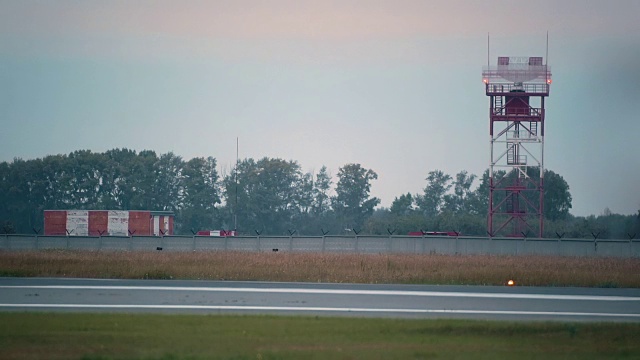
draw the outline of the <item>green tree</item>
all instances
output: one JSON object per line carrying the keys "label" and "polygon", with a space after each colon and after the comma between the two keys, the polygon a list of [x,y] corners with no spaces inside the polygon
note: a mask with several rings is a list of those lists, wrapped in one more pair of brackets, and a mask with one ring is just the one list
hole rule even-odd
{"label": "green tree", "polygon": [[446,174],[439,170],[434,170],[429,173],[426,179],[428,183],[424,190],[423,194],[416,196],[416,203],[421,212],[427,217],[433,217],[437,215],[442,211],[445,204],[445,196],[452,187],[451,181],[452,179],[450,175]]}
{"label": "green tree", "polygon": [[243,160],[237,166],[237,188],[238,200],[236,208],[235,196],[236,192],[235,172],[226,176],[224,180],[226,210],[227,218],[237,215],[238,227],[242,228],[244,232],[251,233],[255,230],[261,231],[265,234],[286,234],[288,229],[295,229],[294,220],[300,213],[303,200],[303,185],[308,178],[303,175],[298,162],[266,157],[257,161],[250,159]]}
{"label": "green tree", "polygon": [[4,201],[3,205],[5,216],[4,220],[9,223],[13,224],[13,228],[16,232],[21,233],[31,232],[30,226],[32,221],[30,211],[28,198],[29,196],[29,188],[28,184],[30,176],[27,162],[16,157],[8,166],[4,178],[6,182],[3,187]]}
{"label": "green tree", "polygon": [[91,209],[100,208],[99,203],[101,188],[102,184],[101,179],[102,176],[100,166],[102,163],[102,155],[93,153],[89,150],[80,150],[70,153],[66,158],[66,179],[65,187],[68,186],[67,191],[67,195],[70,207],[78,209]]}
{"label": "green tree", "polygon": [[131,171],[129,175],[131,190],[131,198],[127,209],[134,210],[146,210],[151,209],[153,203],[153,199],[155,195],[152,191],[155,183],[154,171],[154,167],[159,159],[154,151],[144,150],[130,160]]}
{"label": "green tree", "polygon": [[216,168],[216,160],[211,157],[206,158],[196,157],[188,161],[185,165],[182,172],[181,203],[179,229],[176,229],[183,233],[187,233],[192,229],[195,231],[206,229],[213,229],[217,223],[218,217],[216,205],[220,203],[218,176]]}
{"label": "green tree", "polygon": [[301,189],[302,198],[300,214],[294,218],[293,226],[298,234],[313,235],[328,233],[334,234],[339,233],[339,228],[335,221],[335,217],[330,205],[330,193],[332,181],[325,165],[319,171],[315,176],[309,173],[303,174],[303,179]]}
{"label": "green tree", "polygon": [[322,166],[318,174],[316,174],[314,183],[313,184],[313,204],[312,211],[314,215],[321,215],[325,214],[331,210],[330,205],[330,192],[332,183],[331,176],[328,172],[326,166]]}
{"label": "green tree", "polygon": [[108,160],[109,167],[105,172],[103,179],[105,188],[109,194],[109,204],[113,210],[125,210],[132,209],[133,199],[135,195],[135,182],[133,178],[135,171],[135,159],[137,156],[135,150],[124,149],[115,149],[109,150],[104,154]]}
{"label": "green tree", "polygon": [[410,192],[406,194],[400,195],[400,197],[395,197],[393,202],[389,210],[392,215],[399,216],[404,216],[411,215],[414,211],[414,201],[413,197]]}
{"label": "green tree", "polygon": [[544,215],[546,219],[555,220],[561,220],[566,219],[572,206],[572,197],[569,190],[569,185],[562,176],[550,170],[545,169],[544,176]]}
{"label": "green tree", "polygon": [[347,164],[340,168],[338,174],[338,182],[336,188],[336,195],[331,199],[332,206],[338,218],[345,226],[353,228],[361,228],[364,222],[373,212],[375,207],[380,203],[380,199],[374,197],[370,197],[371,181],[377,179],[378,175],[372,170],[363,168],[360,164]]}
{"label": "green tree", "polygon": [[469,175],[465,169],[457,174],[453,183],[453,194],[445,194],[443,197],[444,200],[443,209],[457,215],[458,214],[469,214],[473,209],[473,199],[474,194],[471,188],[476,178],[476,175]]}
{"label": "green tree", "polygon": [[[181,157],[176,155],[172,152],[160,155],[153,167],[154,175],[153,190],[150,192],[153,194],[150,209],[164,211],[172,211],[176,214],[179,209],[183,207],[182,196],[182,189],[185,163]],[[175,221],[179,222],[181,221],[178,217]]]}

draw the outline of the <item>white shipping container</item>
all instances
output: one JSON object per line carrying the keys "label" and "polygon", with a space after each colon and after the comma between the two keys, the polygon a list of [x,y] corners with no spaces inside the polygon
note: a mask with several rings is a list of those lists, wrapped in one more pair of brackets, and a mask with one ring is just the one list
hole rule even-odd
{"label": "white shipping container", "polygon": [[159,236],[160,235],[159,228],[159,216],[153,216],[153,233],[155,236]]}
{"label": "white shipping container", "polygon": [[128,211],[108,211],[108,231],[109,235],[124,236],[128,236],[129,215]]}
{"label": "white shipping container", "polygon": [[67,216],[66,229],[72,236],[88,236],[88,211],[82,210],[71,210],[67,212]]}

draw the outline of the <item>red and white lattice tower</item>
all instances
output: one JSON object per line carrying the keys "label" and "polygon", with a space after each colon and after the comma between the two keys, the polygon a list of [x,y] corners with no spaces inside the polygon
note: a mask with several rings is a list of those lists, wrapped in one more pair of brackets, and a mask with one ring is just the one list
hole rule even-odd
{"label": "red and white lattice tower", "polygon": [[543,236],[544,152],[545,97],[549,96],[551,77],[550,69],[541,57],[498,57],[497,65],[487,65],[483,70],[483,80],[489,100],[491,159],[489,170],[490,182],[488,229],[490,236]]}

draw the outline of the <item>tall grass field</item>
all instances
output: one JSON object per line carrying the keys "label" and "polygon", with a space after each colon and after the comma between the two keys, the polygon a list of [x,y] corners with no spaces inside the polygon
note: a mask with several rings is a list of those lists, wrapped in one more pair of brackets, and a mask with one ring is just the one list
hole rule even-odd
{"label": "tall grass field", "polygon": [[539,256],[448,255],[410,254],[369,254],[238,252],[128,252],[49,250],[46,251],[0,252],[0,276],[153,279],[180,279],[344,283],[446,284],[481,285],[503,285],[512,278],[518,286],[559,286],[640,288],[640,258],[606,258]]}

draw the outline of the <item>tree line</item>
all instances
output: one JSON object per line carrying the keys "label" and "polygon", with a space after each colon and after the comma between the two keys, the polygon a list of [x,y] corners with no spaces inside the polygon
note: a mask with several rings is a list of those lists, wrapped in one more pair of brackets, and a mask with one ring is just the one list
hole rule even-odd
{"label": "tree line", "polygon": [[[298,162],[275,158],[243,159],[227,174],[218,174],[216,158],[198,157],[187,160],[171,152],[159,155],[149,150],[114,149],[101,153],[82,150],[63,155],[52,155],[32,160],[15,159],[11,162],[0,162],[0,231],[7,233],[30,233],[43,227],[43,210],[66,209],[171,211],[175,213],[175,233],[191,235],[191,231],[217,229],[237,229],[241,235],[309,235],[357,233],[382,235],[407,233],[411,231],[456,231],[466,235],[486,236],[489,183],[488,169],[479,177],[464,170],[452,176],[439,170],[428,171],[422,193],[398,195],[389,208],[378,207],[380,200],[370,194],[372,184],[378,177],[377,173],[358,164],[347,164],[341,167],[334,178],[324,165],[317,173],[304,172]],[[568,185],[561,175],[545,169],[544,213],[546,237],[576,237],[621,238],[640,232],[640,209],[637,216],[605,213],[600,216],[576,217],[570,214],[572,200]],[[530,176],[538,177],[537,169],[530,169]],[[498,177],[511,176],[503,171]]]}

